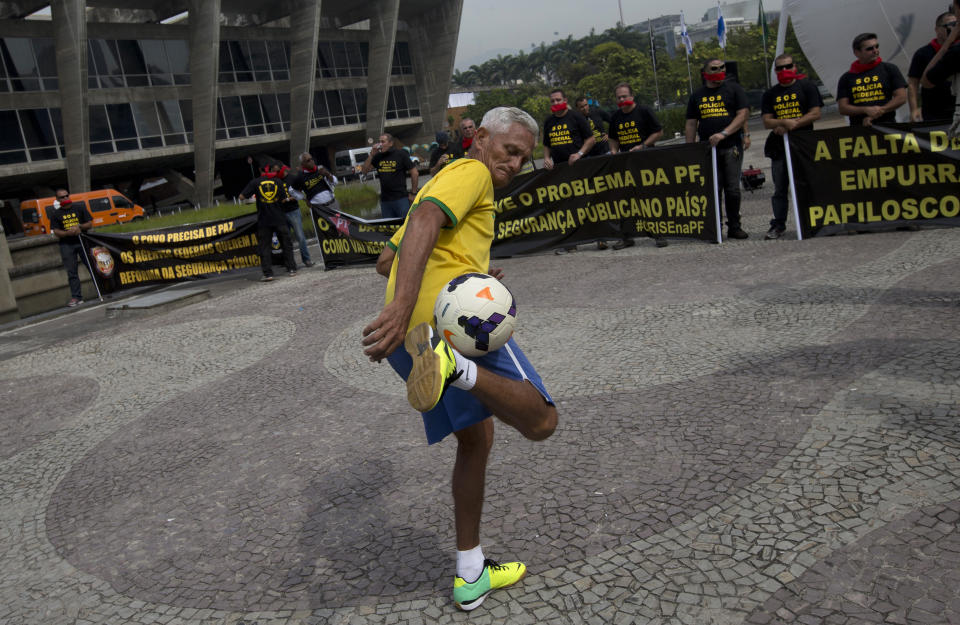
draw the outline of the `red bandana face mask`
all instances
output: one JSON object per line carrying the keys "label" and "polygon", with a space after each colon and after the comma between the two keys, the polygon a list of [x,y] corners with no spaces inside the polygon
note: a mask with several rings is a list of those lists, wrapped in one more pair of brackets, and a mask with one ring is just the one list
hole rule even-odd
{"label": "red bandana face mask", "polygon": [[726,72],[709,73],[703,72],[702,75],[705,80],[711,82],[723,82],[726,77]]}
{"label": "red bandana face mask", "polygon": [[853,73],[862,73],[870,70],[878,66],[883,60],[879,57],[871,63],[864,64],[859,61],[855,61],[851,64],[850,71]]}
{"label": "red bandana face mask", "polygon": [[550,108],[552,112],[557,113],[563,112],[567,110],[568,106],[566,102],[561,102],[556,104],[552,104]]}
{"label": "red bandana face mask", "polygon": [[786,85],[795,80],[806,78],[806,74],[799,74],[794,68],[789,70],[783,70],[776,72],[778,82],[782,85]]}
{"label": "red bandana face mask", "polygon": [[473,140],[473,138],[464,138],[462,141],[462,147],[464,150],[469,149],[472,144]]}
{"label": "red bandana face mask", "polygon": [[628,99],[618,102],[618,107],[623,108],[628,108],[634,105],[634,100],[632,99]]}

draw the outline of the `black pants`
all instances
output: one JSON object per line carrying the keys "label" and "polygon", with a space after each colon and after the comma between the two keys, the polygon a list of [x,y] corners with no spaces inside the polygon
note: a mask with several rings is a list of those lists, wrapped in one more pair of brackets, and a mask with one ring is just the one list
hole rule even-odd
{"label": "black pants", "polygon": [[59,248],[64,268],[67,274],[71,297],[77,299],[82,299],[81,282],[78,275],[78,267],[81,261],[84,251],[82,244],[78,242],[74,243],[65,243],[61,241],[59,244]]}
{"label": "black pants", "polygon": [[296,265],[294,260],[291,236],[288,224],[284,220],[283,224],[258,223],[258,238],[262,272],[266,276],[273,276],[272,259],[272,235],[276,233],[281,246],[285,266],[288,271],[296,271]]}
{"label": "black pants", "polygon": [[740,147],[717,149],[718,186],[726,215],[728,228],[739,228],[741,224],[740,208],[741,200],[740,180],[741,172]]}

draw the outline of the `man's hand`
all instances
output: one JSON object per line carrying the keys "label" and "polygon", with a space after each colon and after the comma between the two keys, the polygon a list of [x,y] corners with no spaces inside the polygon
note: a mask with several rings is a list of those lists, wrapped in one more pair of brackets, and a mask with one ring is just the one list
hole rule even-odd
{"label": "man's hand", "polygon": [[552,159],[548,156],[544,156],[543,162],[544,166],[545,169],[552,170],[554,167],[554,163]]}
{"label": "man's hand", "polygon": [[568,164],[572,164],[581,159],[582,155],[578,152],[571,154],[568,159]]}
{"label": "man's hand", "polygon": [[640,151],[646,148],[645,144],[641,143],[631,147],[629,151],[633,152],[634,151]]}
{"label": "man's hand", "polygon": [[365,327],[362,332],[363,336],[362,343],[366,348],[364,352],[369,358],[371,362],[379,362],[400,346],[405,338],[412,308],[396,300],[385,306],[377,318]]}
{"label": "man's hand", "polygon": [[716,147],[722,141],[727,138],[724,134],[720,133],[715,133],[709,137],[708,141],[712,147]]}
{"label": "man's hand", "polygon": [[870,106],[864,107],[867,119],[871,121],[880,117],[884,114],[882,107],[878,106]]}
{"label": "man's hand", "polygon": [[922,109],[918,108],[911,112],[910,118],[911,122],[919,122],[923,121],[922,116]]}
{"label": "man's hand", "polygon": [[491,265],[488,271],[488,275],[492,276],[498,280],[502,281],[505,274],[502,268],[496,267]]}

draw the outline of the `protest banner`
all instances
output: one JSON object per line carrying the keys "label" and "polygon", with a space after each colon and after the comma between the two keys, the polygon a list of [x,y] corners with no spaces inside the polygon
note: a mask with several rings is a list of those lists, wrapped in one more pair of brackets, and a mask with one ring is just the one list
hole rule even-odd
{"label": "protest banner", "polygon": [[237,218],[144,232],[115,234],[90,231],[83,234],[84,245],[91,259],[97,286],[102,292],[166,282],[175,282],[201,275],[215,274],[260,265],[256,229],[257,215],[247,215]]}
{"label": "protest banner", "polygon": [[960,225],[960,140],[948,138],[945,125],[893,124],[882,127],[847,127],[804,133],[791,133],[789,138],[802,237],[829,235],[847,231],[883,230],[915,224]]}
{"label": "protest banner", "polygon": [[580,160],[573,166],[561,164],[552,170],[542,170],[516,178],[506,187],[496,191],[497,217],[491,255],[495,257],[510,256],[605,239],[617,239],[625,236],[659,236],[714,241],[717,237],[717,223],[714,208],[711,150],[708,144],[696,143]]}
{"label": "protest banner", "polygon": [[328,269],[353,264],[375,261],[385,245],[404,221],[398,218],[389,218],[373,220],[367,220],[344,213],[333,211],[326,207],[310,205],[312,218],[316,228],[324,268]]}

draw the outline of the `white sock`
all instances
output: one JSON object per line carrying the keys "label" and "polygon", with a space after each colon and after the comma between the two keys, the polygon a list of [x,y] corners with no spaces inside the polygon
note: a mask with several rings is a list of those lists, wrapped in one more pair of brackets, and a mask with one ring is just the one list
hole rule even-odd
{"label": "white sock", "polygon": [[479,578],[483,571],[484,556],[480,545],[469,550],[457,552],[457,576],[470,583],[474,582]]}
{"label": "white sock", "polygon": [[457,371],[463,371],[462,375],[451,383],[451,386],[467,391],[471,390],[476,383],[477,377],[477,367],[476,363],[461,354],[455,350],[451,349],[455,357]]}

